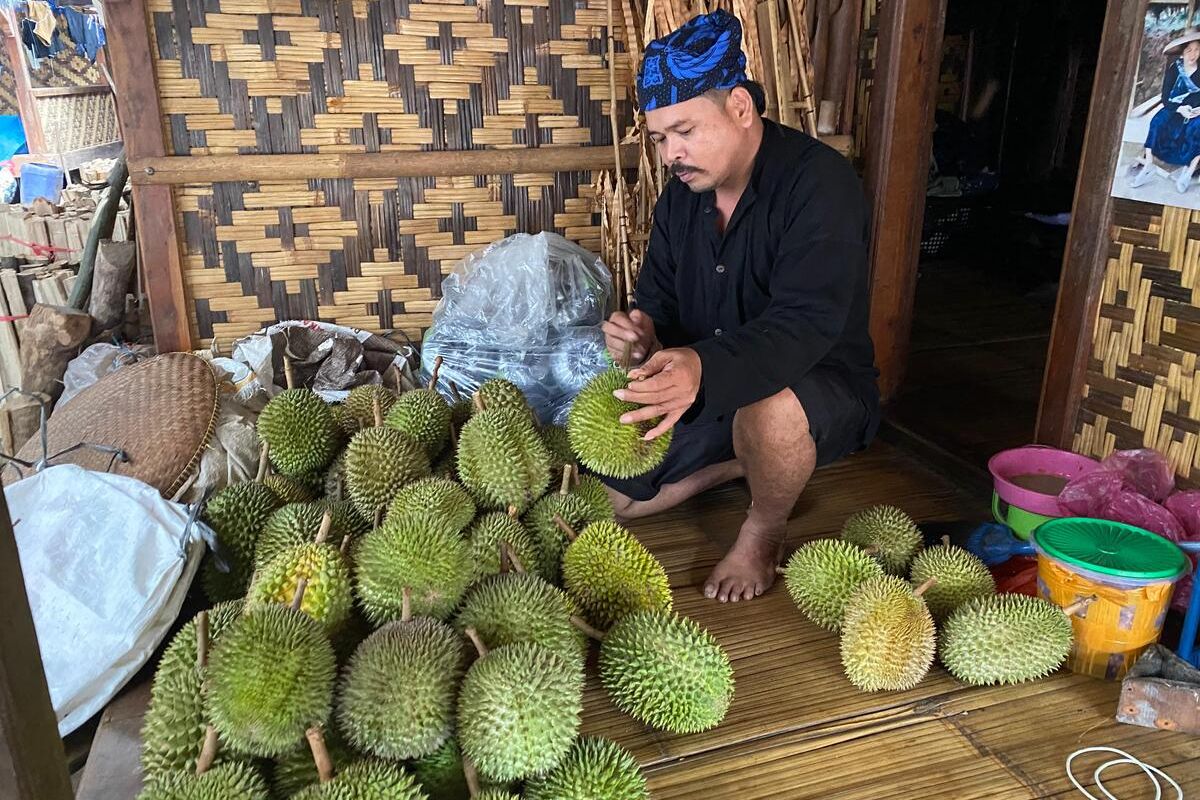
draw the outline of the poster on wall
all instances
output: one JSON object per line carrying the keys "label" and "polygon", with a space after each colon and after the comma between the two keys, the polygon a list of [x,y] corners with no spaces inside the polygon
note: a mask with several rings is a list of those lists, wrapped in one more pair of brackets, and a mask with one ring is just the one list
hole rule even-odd
{"label": "poster on wall", "polygon": [[1152,203],[1200,209],[1200,29],[1196,23],[1200,15],[1190,3],[1150,2],[1146,16],[1134,85],[1130,99],[1112,192],[1114,196]]}

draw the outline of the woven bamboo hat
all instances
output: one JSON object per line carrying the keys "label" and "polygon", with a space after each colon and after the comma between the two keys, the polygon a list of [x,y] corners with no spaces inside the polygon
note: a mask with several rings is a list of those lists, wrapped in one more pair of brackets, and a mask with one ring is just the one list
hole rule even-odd
{"label": "woven bamboo hat", "polygon": [[1171,56],[1176,56],[1180,55],[1187,44],[1194,41],[1200,41],[1200,28],[1188,28],[1179,36],[1168,43],[1164,49],[1164,55]]}
{"label": "woven bamboo hat", "polygon": [[[214,431],[219,406],[218,385],[210,366],[202,359],[187,353],[167,353],[109,374],[54,411],[47,424],[50,456],[81,442],[122,448],[130,457],[127,463],[114,462],[111,472],[135,478],[158,489],[164,497],[171,498],[196,466]],[[84,448],[52,460],[51,465],[70,463],[98,471],[107,471],[111,456]],[[17,457],[32,463],[41,457],[41,438],[36,434],[20,451]],[[4,484],[19,479],[14,469],[3,469]]]}

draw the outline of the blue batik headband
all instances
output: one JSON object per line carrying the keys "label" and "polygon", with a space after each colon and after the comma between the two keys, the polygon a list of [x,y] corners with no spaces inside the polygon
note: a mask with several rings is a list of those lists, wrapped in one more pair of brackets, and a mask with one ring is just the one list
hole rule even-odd
{"label": "blue batik headband", "polygon": [[731,89],[746,81],[745,66],[746,60],[741,48],[741,25],[737,18],[723,9],[693,18],[675,31],[650,43],[647,47],[637,85],[639,103],[644,112],[686,101],[712,90]]}

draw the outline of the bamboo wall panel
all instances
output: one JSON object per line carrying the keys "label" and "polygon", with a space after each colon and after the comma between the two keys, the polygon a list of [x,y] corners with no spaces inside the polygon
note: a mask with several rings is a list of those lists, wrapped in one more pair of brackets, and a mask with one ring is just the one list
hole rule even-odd
{"label": "bamboo wall panel", "polygon": [[1080,414],[1076,424],[1074,450],[1101,458],[1118,449],[1153,447],[1167,455],[1182,483],[1196,485],[1200,467],[1200,382],[1196,370],[1200,344],[1200,212],[1178,207],[1154,205],[1119,199],[1114,201],[1108,259]]}
{"label": "bamboo wall panel", "polygon": [[37,110],[50,151],[59,153],[117,141],[121,139],[112,93],[102,93],[36,98]]}

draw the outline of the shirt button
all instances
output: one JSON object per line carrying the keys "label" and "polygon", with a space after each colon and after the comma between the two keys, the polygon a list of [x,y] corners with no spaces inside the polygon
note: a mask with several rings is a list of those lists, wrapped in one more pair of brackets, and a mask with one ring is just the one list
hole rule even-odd
{"label": "shirt button", "polygon": [[716,272],[721,274],[725,273],[726,269],[725,265],[718,264],[715,269],[716,269]]}
{"label": "shirt button", "polygon": [[706,206],[704,209],[704,213],[707,214],[711,214],[713,210],[714,209],[710,206]]}
{"label": "shirt button", "polygon": [[718,328],[714,331],[715,336],[721,336],[723,332],[722,329]]}

